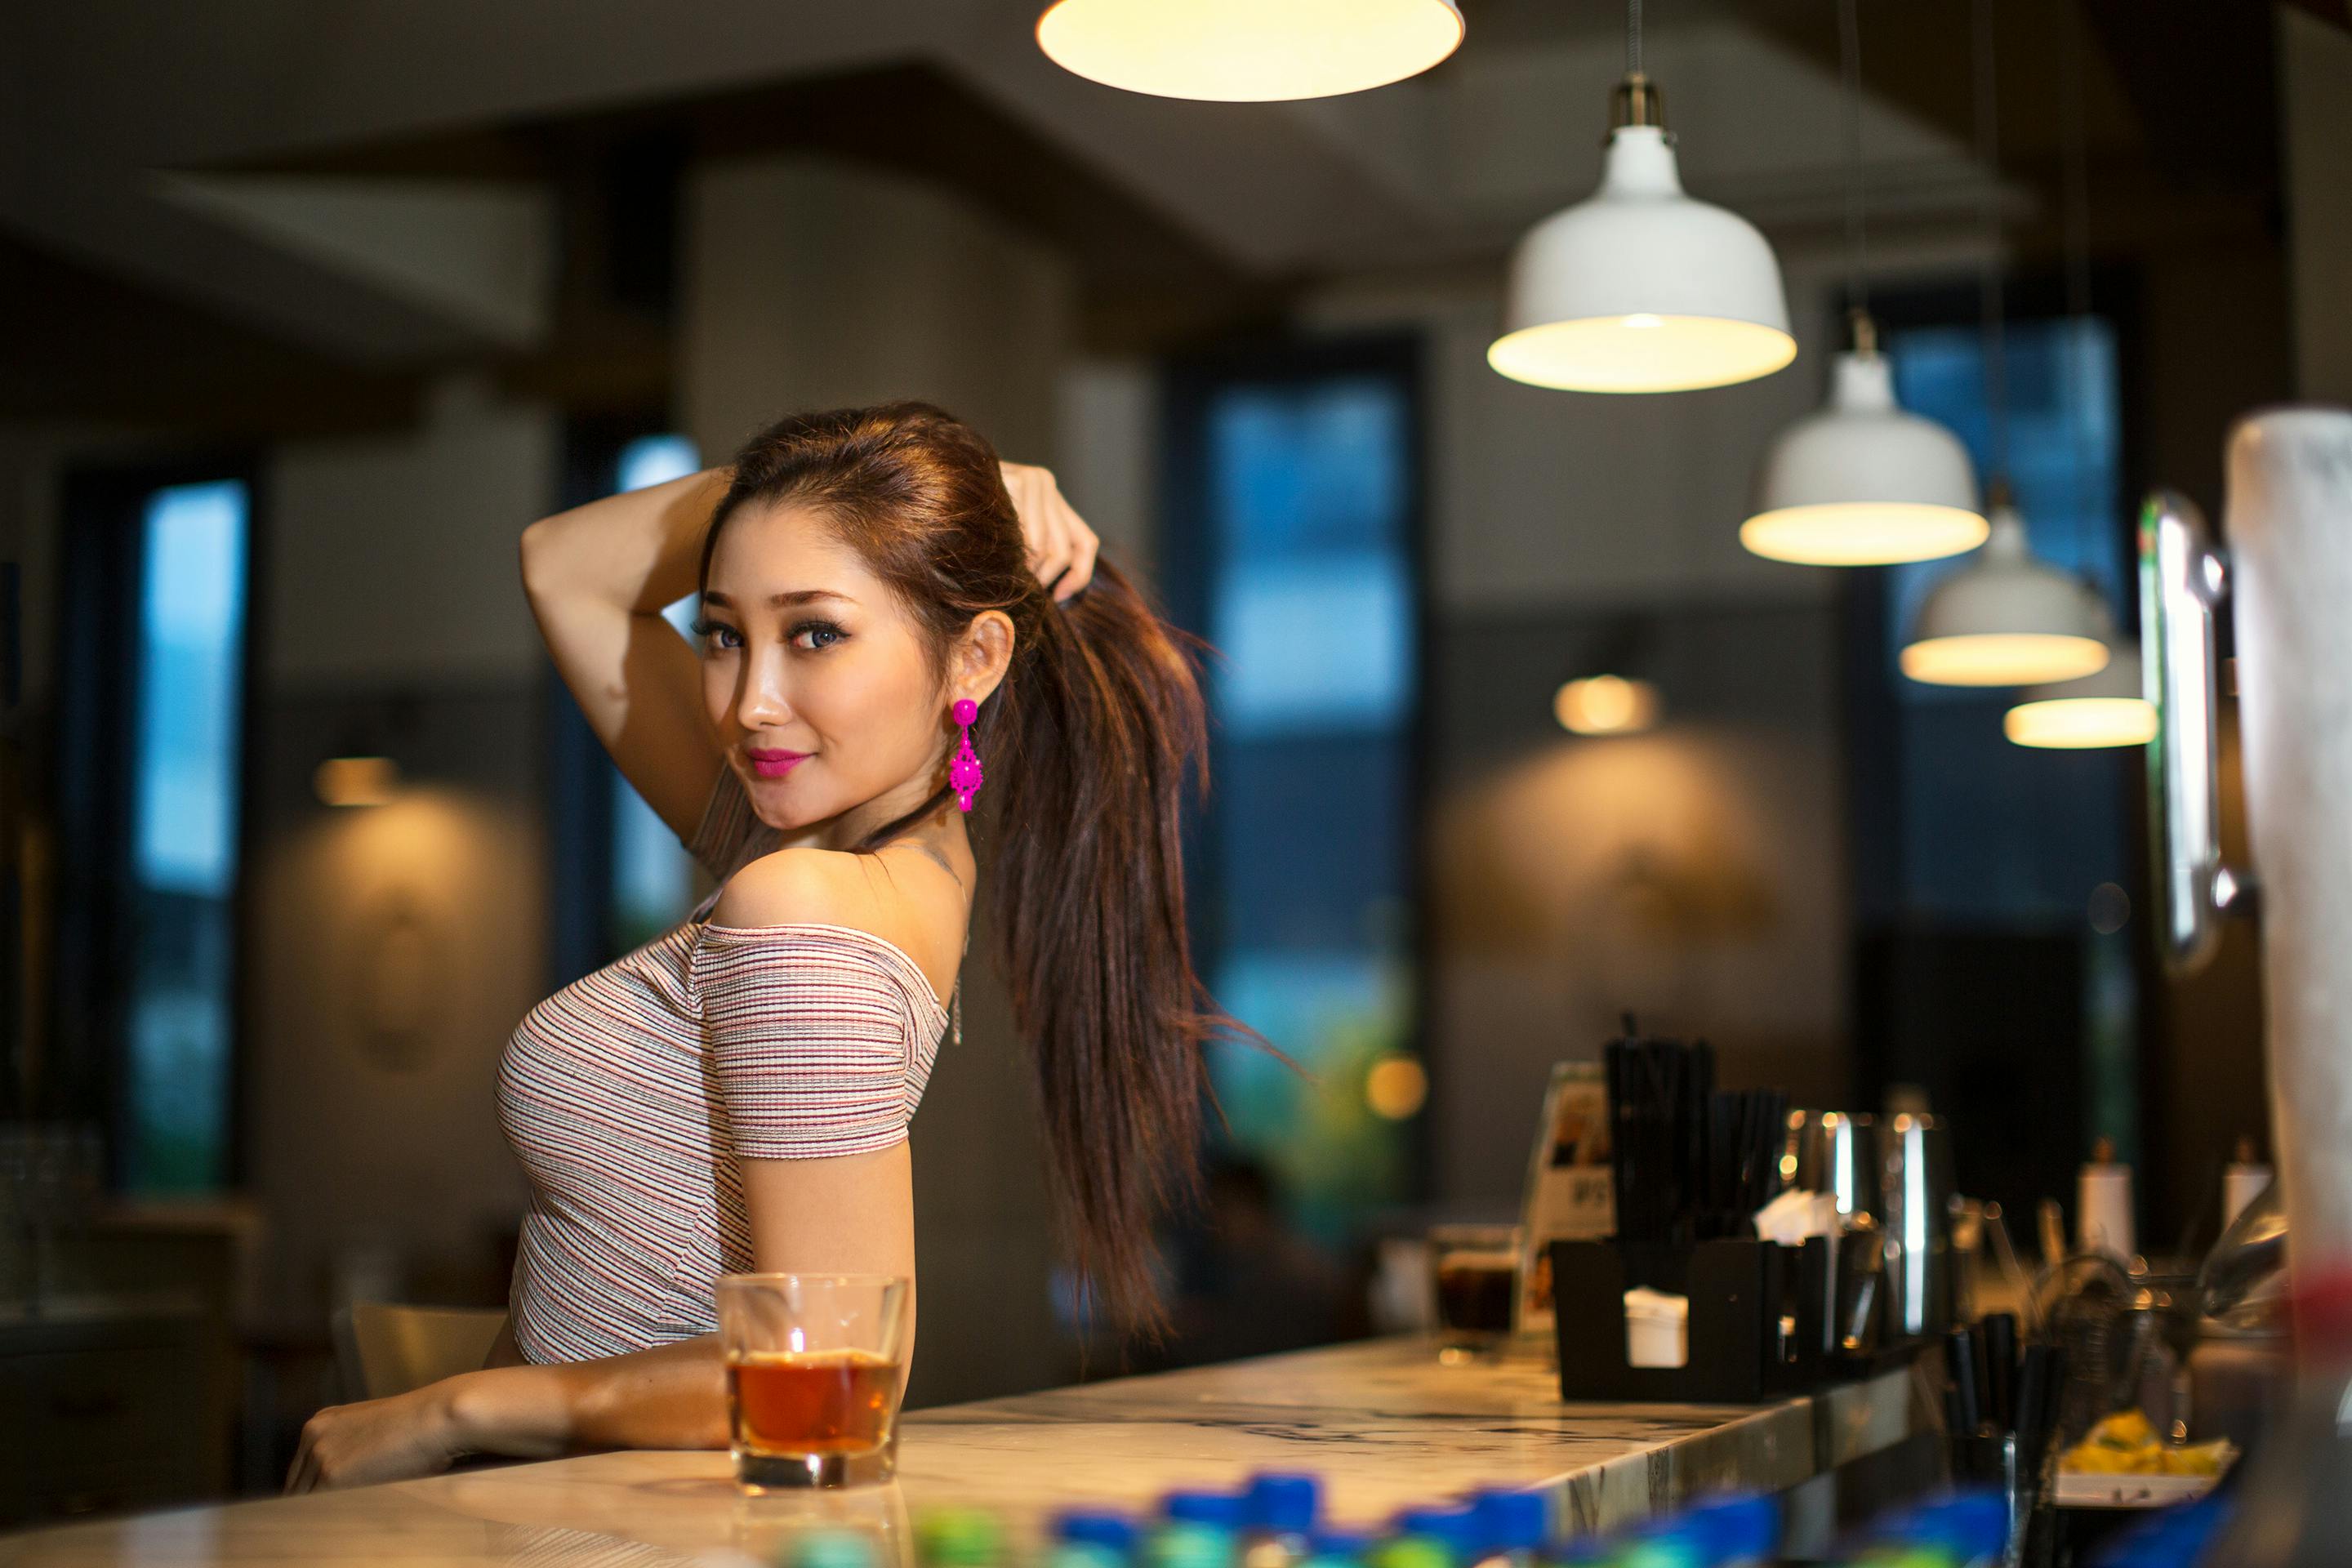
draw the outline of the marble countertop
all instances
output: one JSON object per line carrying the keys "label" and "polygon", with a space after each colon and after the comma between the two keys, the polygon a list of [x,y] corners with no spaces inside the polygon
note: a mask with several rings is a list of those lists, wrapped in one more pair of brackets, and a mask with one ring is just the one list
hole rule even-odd
{"label": "marble countertop", "polygon": [[625,1452],[472,1469],[422,1480],[98,1521],[0,1538],[0,1564],[524,1563],[772,1564],[791,1533],[821,1523],[868,1530],[889,1559],[901,1553],[909,1518],[940,1503],[977,1503],[1000,1512],[1019,1542],[1054,1509],[1073,1503],[1141,1506],[1171,1486],[1230,1486],[1255,1468],[1315,1471],[1324,1477],[1330,1512],[1342,1523],[1373,1525],[1397,1508],[1484,1484],[1551,1488],[1565,1519],[1587,1528],[1622,1524],[1702,1490],[1735,1486],[1777,1490],[1902,1441],[1923,1418],[1906,1372],[1809,1396],[1749,1406],[1562,1404],[1549,1357],[1532,1348],[1482,1365],[1440,1366],[1428,1341],[1391,1339],[910,1413],[902,1425],[898,1480],[887,1486],[802,1496],[744,1498],[735,1489],[726,1453]]}

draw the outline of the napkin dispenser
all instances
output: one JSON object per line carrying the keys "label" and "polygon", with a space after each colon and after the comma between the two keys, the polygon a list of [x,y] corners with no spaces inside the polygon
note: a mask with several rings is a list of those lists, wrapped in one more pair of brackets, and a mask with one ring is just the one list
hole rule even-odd
{"label": "napkin dispenser", "polygon": [[[1914,1341],[1881,1347],[1873,1328],[1854,1337],[1840,1321],[1855,1298],[1840,1281],[1876,1244],[1875,1232],[1856,1232],[1845,1237],[1813,1236],[1798,1247],[1748,1239],[1710,1239],[1682,1246],[1631,1246],[1612,1240],[1553,1242],[1549,1253],[1561,1395],[1565,1400],[1699,1403],[1743,1403],[1788,1396],[1829,1382],[1868,1375],[1906,1356]],[[1637,1365],[1630,1351],[1625,1291],[1639,1286],[1688,1299],[1686,1358],[1681,1366]]]}

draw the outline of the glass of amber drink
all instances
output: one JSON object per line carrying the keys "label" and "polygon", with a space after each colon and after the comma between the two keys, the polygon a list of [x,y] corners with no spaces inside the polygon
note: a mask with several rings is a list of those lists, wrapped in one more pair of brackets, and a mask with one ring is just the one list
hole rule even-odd
{"label": "glass of amber drink", "polygon": [[852,1486],[887,1480],[894,1472],[910,1282],[901,1276],[769,1273],[722,1276],[716,1284],[716,1305],[727,1380],[732,1454],[739,1483],[747,1491]]}

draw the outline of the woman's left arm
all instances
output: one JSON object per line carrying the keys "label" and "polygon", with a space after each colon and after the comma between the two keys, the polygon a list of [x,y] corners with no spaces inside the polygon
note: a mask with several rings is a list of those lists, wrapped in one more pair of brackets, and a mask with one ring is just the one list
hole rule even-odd
{"label": "woman's left arm", "polygon": [[613,1447],[709,1448],[727,1445],[723,1367],[716,1334],[706,1334],[639,1352],[577,1363],[488,1367],[441,1380],[413,1392],[321,1409],[306,1424],[285,1486],[289,1493],[436,1474],[465,1455],[486,1454],[521,1458],[551,1458],[577,1450]]}
{"label": "woman's left arm", "polygon": [[[602,1448],[719,1448],[729,1444],[723,1365],[716,1334],[705,1334],[642,1351],[577,1363],[491,1366],[447,1378],[407,1394],[322,1409],[307,1423],[286,1486],[290,1492],[434,1474],[468,1454],[536,1459]],[[911,1171],[907,1143],[872,1152],[816,1159],[741,1161],[755,1269],[913,1274]],[[912,1348],[912,1301],[906,1342]]]}

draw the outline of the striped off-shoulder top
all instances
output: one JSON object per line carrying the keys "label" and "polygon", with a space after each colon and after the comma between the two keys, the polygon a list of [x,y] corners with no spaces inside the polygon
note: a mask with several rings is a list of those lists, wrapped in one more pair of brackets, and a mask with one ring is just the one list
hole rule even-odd
{"label": "striped off-shoulder top", "polygon": [[[716,1277],[751,1267],[738,1157],[811,1158],[882,1150],[904,1139],[944,1032],[960,1036],[960,981],[946,1005],[905,950],[862,929],[811,921],[746,929],[709,923],[715,890],[683,925],[560,991],[530,1012],[505,1049],[499,1079],[499,1120],[531,1185],[509,1294],[519,1351],[530,1363],[574,1361],[631,1352],[713,1330]],[[724,766],[688,849],[720,881],[776,846],[776,834],[755,817],[738,777]]]}

